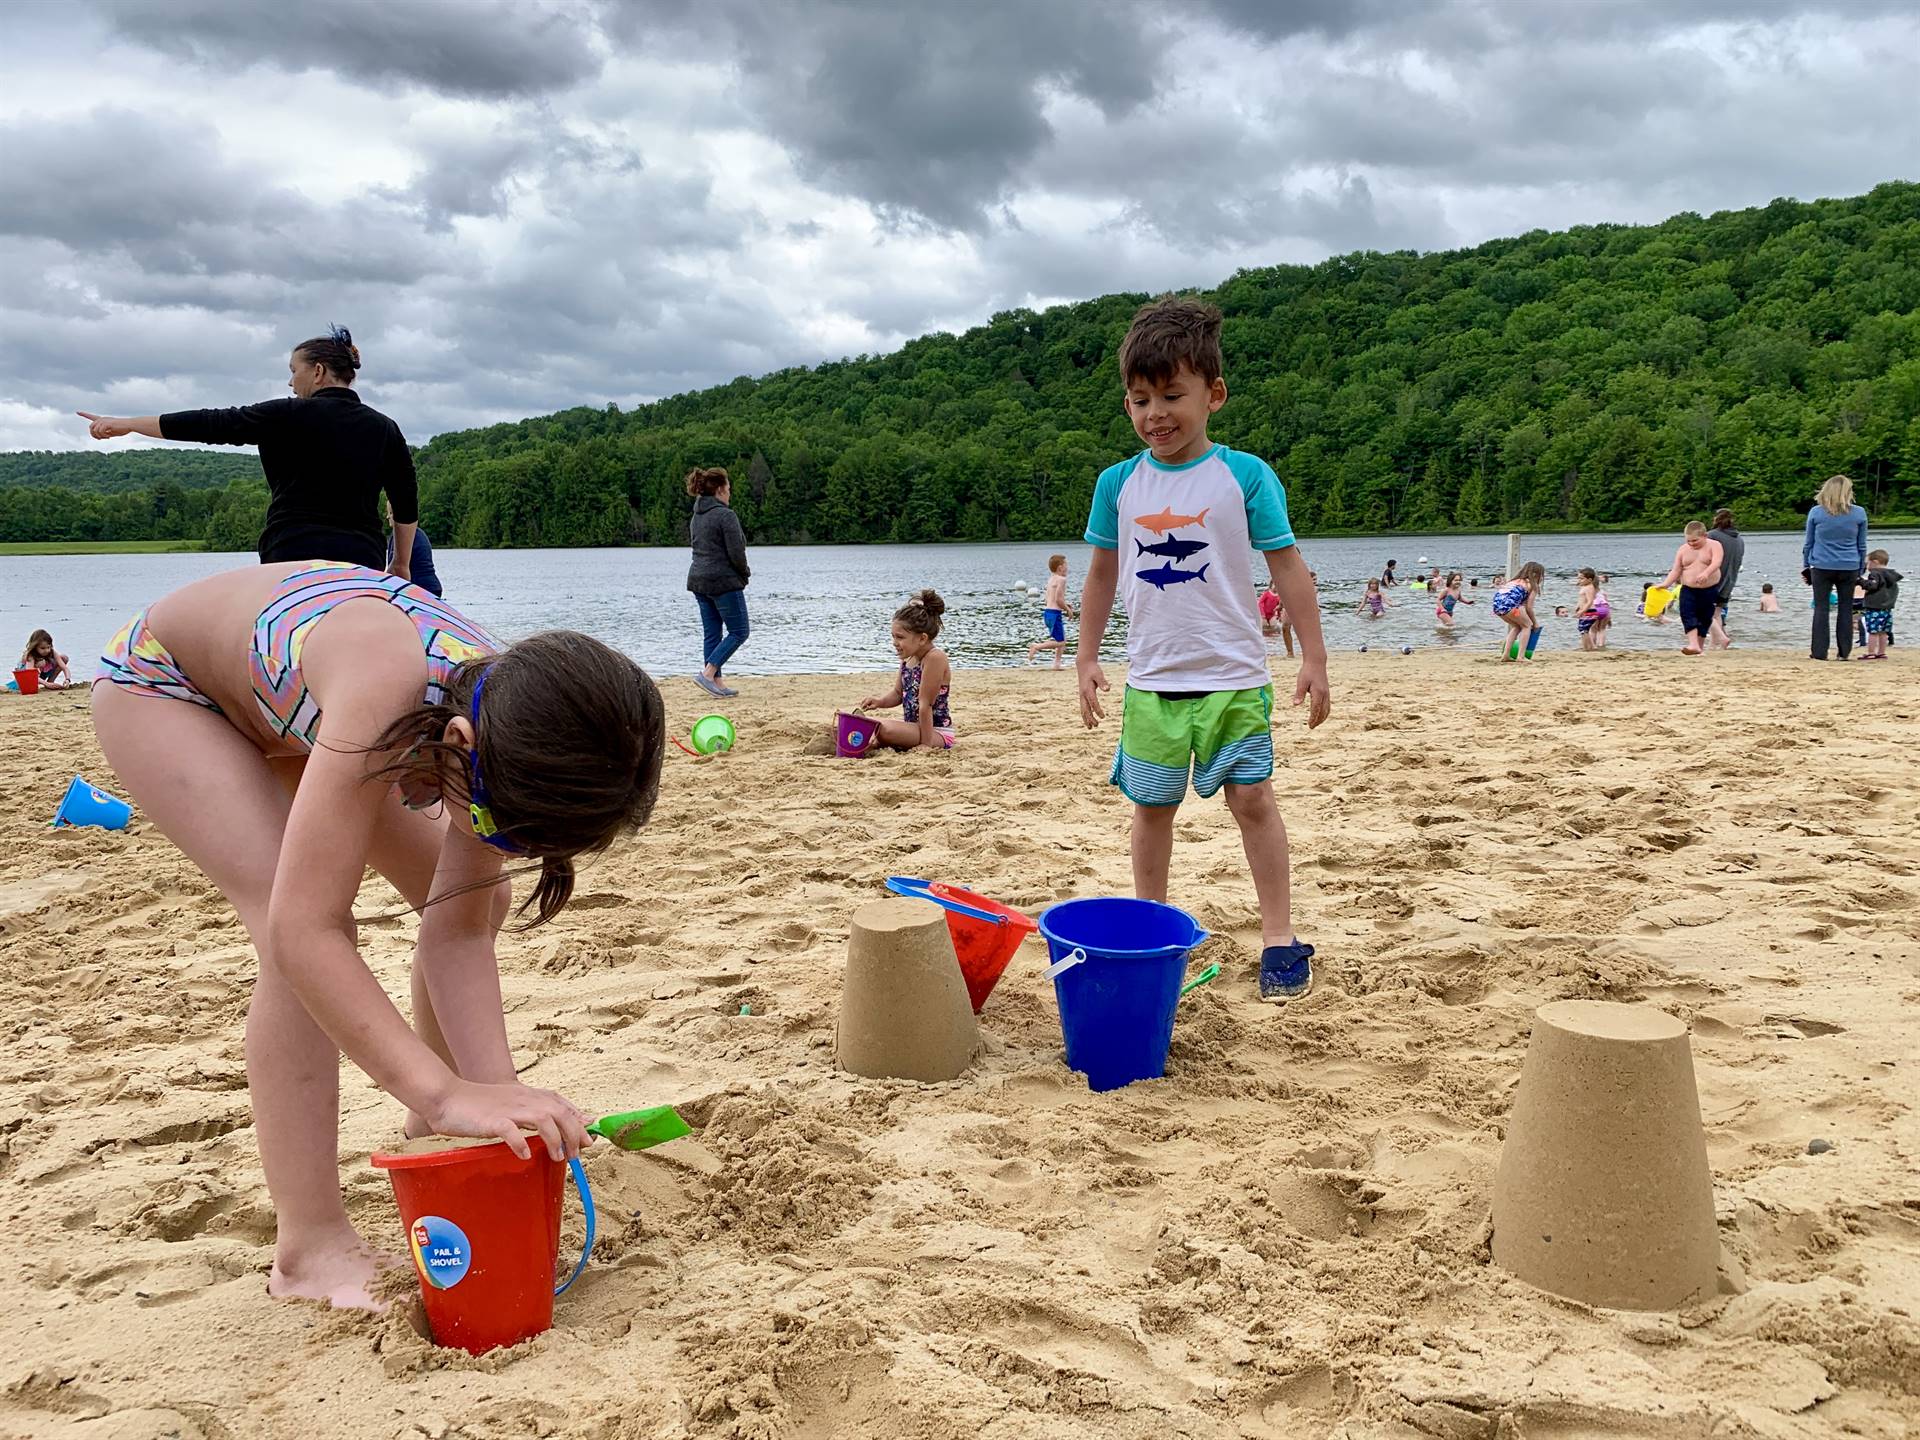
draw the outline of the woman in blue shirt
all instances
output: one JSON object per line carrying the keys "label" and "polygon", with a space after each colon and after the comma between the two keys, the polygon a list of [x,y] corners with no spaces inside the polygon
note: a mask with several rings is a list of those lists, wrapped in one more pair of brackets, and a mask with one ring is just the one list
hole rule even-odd
{"label": "woman in blue shirt", "polygon": [[[1832,635],[1837,632],[1838,659],[1849,660],[1853,641],[1853,589],[1866,564],[1868,517],[1863,507],[1854,503],[1852,482],[1844,475],[1834,475],[1822,486],[1808,515],[1803,544],[1803,576],[1815,590],[1810,653],[1813,659],[1826,661]],[[1832,594],[1838,592],[1837,621],[1830,630],[1829,614]]]}

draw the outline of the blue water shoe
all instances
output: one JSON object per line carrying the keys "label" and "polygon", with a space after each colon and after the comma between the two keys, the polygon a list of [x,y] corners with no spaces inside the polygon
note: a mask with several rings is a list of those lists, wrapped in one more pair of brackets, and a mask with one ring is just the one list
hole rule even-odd
{"label": "blue water shoe", "polygon": [[1268,946],[1262,952],[1260,966],[1260,998],[1264,1001],[1280,1003],[1305,997],[1312,989],[1313,977],[1310,961],[1315,947],[1296,941],[1286,946]]}

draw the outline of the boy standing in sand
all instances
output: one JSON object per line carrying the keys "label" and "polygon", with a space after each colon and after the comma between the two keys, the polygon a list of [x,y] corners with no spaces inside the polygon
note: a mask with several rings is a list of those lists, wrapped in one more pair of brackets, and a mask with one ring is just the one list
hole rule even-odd
{"label": "boy standing in sand", "polygon": [[1865,595],[1859,603],[1862,623],[1866,636],[1864,660],[1885,660],[1893,631],[1893,613],[1898,597],[1898,587],[1904,576],[1889,566],[1889,553],[1883,549],[1876,549],[1868,554],[1862,586]]}
{"label": "boy standing in sand", "polygon": [[1315,590],[1290,528],[1283,489],[1265,461],[1209,442],[1208,420],[1226,401],[1218,310],[1195,300],[1166,297],[1140,309],[1120,349],[1124,409],[1147,449],[1099,476],[1085,538],[1095,549],[1083,590],[1077,669],[1083,721],[1091,729],[1105,716],[1100,694],[1110,689],[1097,655],[1118,587],[1125,585],[1129,664],[1120,741],[1109,778],[1134,802],[1130,851],[1136,896],[1166,902],[1176,813],[1189,785],[1204,799],[1223,789],[1241,834],[1262,917],[1261,999],[1283,1002],[1309,993],[1313,948],[1297,940],[1290,915],[1288,839],[1273,793],[1272,691],[1252,575],[1252,551],[1265,553],[1273,589],[1299,636],[1302,655],[1293,704],[1310,699],[1308,727],[1320,725],[1330,709],[1325,655]]}

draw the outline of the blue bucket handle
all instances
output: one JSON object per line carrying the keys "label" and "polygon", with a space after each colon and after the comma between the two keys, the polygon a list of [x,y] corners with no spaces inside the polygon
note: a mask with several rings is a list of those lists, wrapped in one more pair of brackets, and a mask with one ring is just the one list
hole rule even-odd
{"label": "blue bucket handle", "polygon": [[953,912],[998,925],[1006,924],[1006,917],[933,893],[931,881],[906,876],[893,876],[886,879],[886,888],[893,893],[904,897],[928,901]]}
{"label": "blue bucket handle", "polygon": [[585,1217],[585,1237],[581,1255],[572,1272],[564,1282],[557,1285],[554,1292],[556,1296],[565,1293],[580,1276],[584,1269],[595,1242],[596,1230],[595,1209],[589,1184],[583,1166],[577,1157],[568,1161],[570,1175],[582,1201]]}

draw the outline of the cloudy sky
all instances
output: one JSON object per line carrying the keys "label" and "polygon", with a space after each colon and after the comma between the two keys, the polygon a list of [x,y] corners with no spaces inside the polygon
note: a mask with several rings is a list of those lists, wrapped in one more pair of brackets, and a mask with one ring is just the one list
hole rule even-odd
{"label": "cloudy sky", "polygon": [[419,442],[437,432],[581,404],[622,404],[822,358],[885,350],[929,329],[959,329],[1012,306],[1217,282],[1238,267],[1317,259],[1354,248],[1449,248],[1523,230],[1862,192],[1885,178],[1920,178],[1920,12],[1904,0],[1185,0],[389,0],[15,0],[0,7],[0,449],[87,447],[74,408],[129,413],[242,402],[282,392],[288,346],[338,320],[352,326],[366,359],[360,389]]}

